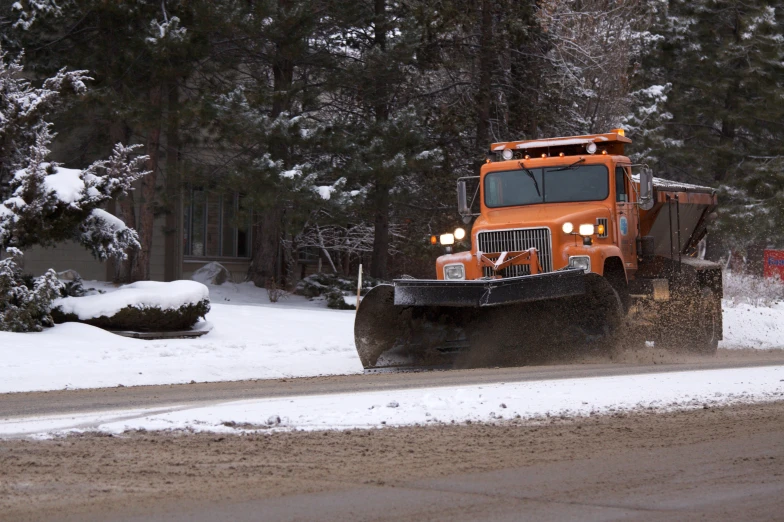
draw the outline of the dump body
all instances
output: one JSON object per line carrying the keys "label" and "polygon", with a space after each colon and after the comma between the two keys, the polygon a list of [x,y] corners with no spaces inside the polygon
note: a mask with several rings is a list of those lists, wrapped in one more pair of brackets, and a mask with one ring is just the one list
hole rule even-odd
{"label": "dump body", "polygon": [[706,234],[708,222],[717,205],[716,189],[689,184],[674,182],[655,177],[653,181],[654,192],[652,209],[640,211],[641,235],[654,237],[655,255],[668,257],[686,253],[693,249]]}

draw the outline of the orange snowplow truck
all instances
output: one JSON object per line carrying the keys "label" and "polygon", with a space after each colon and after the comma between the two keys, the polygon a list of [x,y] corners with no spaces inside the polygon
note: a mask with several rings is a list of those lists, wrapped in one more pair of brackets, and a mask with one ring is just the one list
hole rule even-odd
{"label": "orange snowplow truck", "polygon": [[437,260],[435,280],[401,279],[374,289],[361,301],[355,325],[355,342],[365,370],[381,368],[517,363],[565,346],[574,351],[610,351],[624,343],[644,346],[646,340],[668,348],[713,353],[722,334],[721,302],[722,282],[720,265],[699,259],[698,250],[717,203],[715,189],[654,178],[646,165],[633,165],[623,149],[630,141],[621,129],[602,134],[493,144],[478,177],[458,179],[458,211],[466,223],[472,222],[469,251],[451,253],[464,230],[439,237],[448,252]]}

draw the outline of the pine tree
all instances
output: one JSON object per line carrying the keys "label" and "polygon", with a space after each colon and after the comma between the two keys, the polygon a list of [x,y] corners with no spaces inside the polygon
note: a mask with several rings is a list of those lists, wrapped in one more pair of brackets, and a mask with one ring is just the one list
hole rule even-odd
{"label": "pine tree", "polygon": [[[168,1],[106,2],[100,0],[55,2],[51,0],[32,1],[22,0],[13,4],[15,39],[36,52],[30,52],[26,60],[35,74],[50,74],[53,67],[67,59],[70,64],[90,71],[95,87],[67,112],[59,115],[57,122],[79,130],[71,140],[59,142],[58,155],[73,161],[86,162],[109,153],[116,142],[144,143],[147,153],[146,169],[151,173],[142,179],[139,190],[119,199],[118,213],[128,226],[138,228],[141,248],[133,252],[123,269],[122,280],[148,280],[154,219],[160,212],[179,212],[173,206],[180,183],[180,163],[183,128],[180,121],[187,111],[181,93],[186,80],[193,80],[194,72],[207,54],[213,3],[205,1]],[[94,124],[85,129],[84,114],[89,114]],[[167,177],[161,176],[165,160]],[[193,134],[202,132],[199,126]]]}
{"label": "pine tree", "polygon": [[0,250],[13,256],[0,261],[0,330],[35,331],[52,324],[48,309],[62,287],[52,269],[33,281],[31,286],[26,285],[14,257],[22,256],[21,249],[35,245],[49,246],[64,240],[75,240],[90,250],[97,259],[104,260],[110,257],[124,259],[128,252],[139,247],[137,233],[99,207],[106,202],[127,192],[133,183],[148,173],[141,169],[147,158],[135,156],[133,148],[117,144],[109,159],[96,161],[84,170],[67,169],[46,159],[53,136],[49,119],[66,92],[71,91],[78,95],[85,95],[87,78],[84,71],[60,71],[54,76],[45,80],[41,88],[36,88],[25,78],[19,60],[8,61],[6,52],[0,51],[0,180]]}
{"label": "pine tree", "polygon": [[138,246],[136,233],[99,208],[106,201],[127,192],[135,181],[147,174],[139,168],[146,158],[133,155],[134,148],[117,144],[110,159],[97,161],[82,171],[64,169],[58,164],[47,161],[52,135],[48,118],[57,106],[63,93],[70,90],[82,96],[86,91],[84,71],[61,71],[43,82],[43,88],[35,88],[22,76],[23,70],[18,60],[8,62],[6,52],[0,51],[0,150],[2,181],[0,188],[0,247],[4,250],[9,247],[24,248],[34,245],[49,246],[66,239],[74,239],[89,248],[97,258],[103,260],[110,256],[124,258],[127,250]]}
{"label": "pine tree", "polygon": [[784,166],[784,100],[780,94],[784,88],[784,13],[762,0],[743,2],[732,0],[671,0],[660,12],[652,32],[657,42],[656,48],[644,60],[645,67],[663,89],[658,106],[664,118],[643,126],[648,132],[643,141],[648,158],[662,177],[722,187],[720,217],[711,239],[714,255],[725,254],[728,249],[749,253],[754,258],[761,258],[760,248],[784,244],[784,178],[781,173]]}

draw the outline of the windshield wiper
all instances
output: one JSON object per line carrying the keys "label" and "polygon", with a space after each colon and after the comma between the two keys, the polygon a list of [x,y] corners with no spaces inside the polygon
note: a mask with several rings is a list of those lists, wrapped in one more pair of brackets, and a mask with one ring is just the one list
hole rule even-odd
{"label": "windshield wiper", "polygon": [[522,170],[523,169],[532,180],[534,182],[535,188],[539,197],[543,197],[539,189],[538,184],[533,173],[523,165],[522,161],[518,163]]}
{"label": "windshield wiper", "polygon": [[560,171],[569,170],[573,168],[577,165],[585,161],[585,158],[582,158],[567,166],[551,170],[549,171],[551,172],[555,172]]}

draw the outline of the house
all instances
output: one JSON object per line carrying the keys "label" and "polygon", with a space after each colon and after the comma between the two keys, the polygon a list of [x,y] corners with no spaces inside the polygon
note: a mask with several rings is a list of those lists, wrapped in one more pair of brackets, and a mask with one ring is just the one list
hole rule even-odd
{"label": "house", "polygon": [[[250,216],[245,224],[238,224],[239,208],[239,196],[235,193],[222,193],[187,187],[175,205],[180,212],[156,217],[150,258],[150,279],[160,281],[189,279],[194,272],[209,262],[218,261],[230,271],[235,282],[245,280],[252,252],[252,229]],[[85,249],[77,243],[66,242],[50,248],[34,247],[26,251],[22,263],[23,272],[39,276],[50,268],[60,271],[71,269],[79,273],[83,279],[112,281],[116,279],[116,264],[112,262],[99,262]]]}

